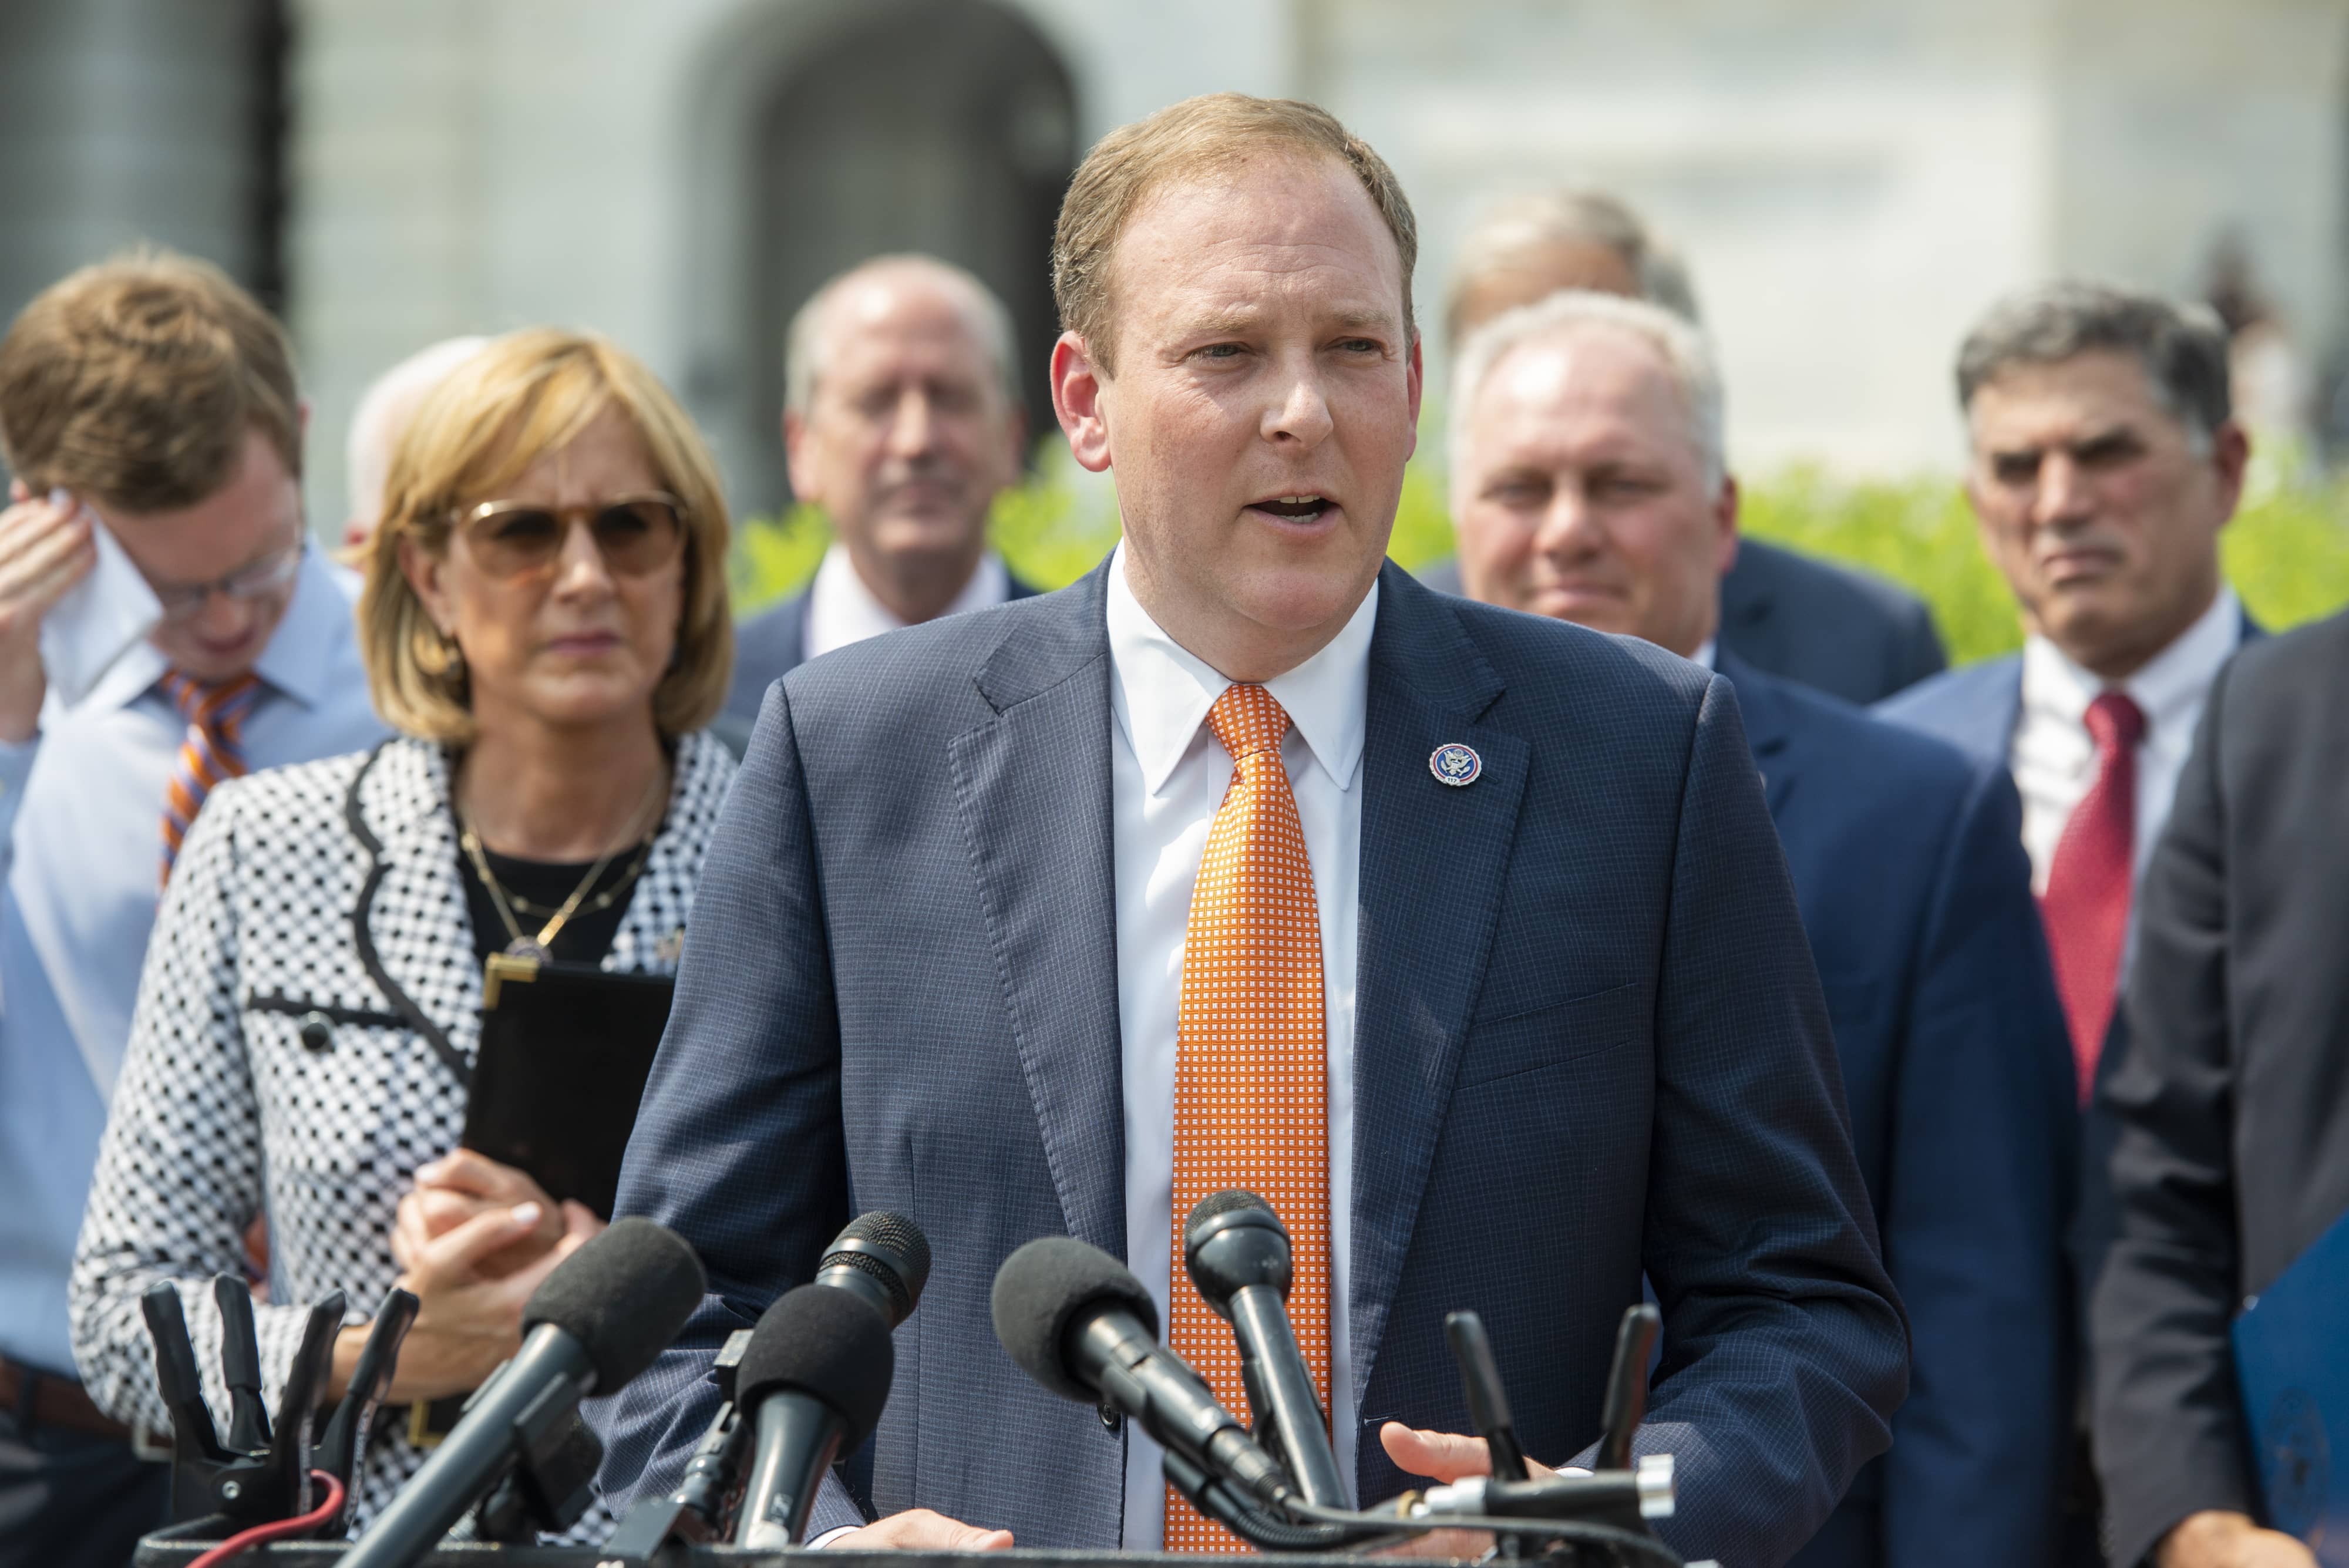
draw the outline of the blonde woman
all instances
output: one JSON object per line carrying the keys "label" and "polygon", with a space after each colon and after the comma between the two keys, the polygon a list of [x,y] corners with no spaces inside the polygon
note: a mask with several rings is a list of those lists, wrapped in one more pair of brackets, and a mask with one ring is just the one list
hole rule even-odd
{"label": "blonde woman", "polygon": [[[220,1328],[208,1279],[237,1266],[239,1234],[265,1211],[273,1241],[271,1304],[257,1308],[267,1398],[274,1407],[308,1303],[339,1288],[361,1318],[396,1280],[422,1299],[388,1399],[444,1411],[517,1347],[520,1309],[540,1279],[602,1222],[578,1204],[556,1205],[526,1175],[458,1148],[480,1022],[484,957],[521,950],[618,971],[673,971],[710,829],[734,769],[704,728],[728,691],[732,640],[724,582],[728,517],[709,452],[671,396],[636,359],[594,337],[534,329],[492,341],[420,406],[394,453],[357,616],[376,707],[399,734],[372,752],[254,775],[216,788],[180,856],[148,954],[133,1029],[78,1251],[70,1297],[75,1352],[97,1402],[121,1419],[167,1428],[139,1301],[158,1280],[178,1285],[202,1366],[216,1367]],[[361,1526],[421,1462],[406,1409],[387,1409],[354,1488]],[[368,1325],[354,1320],[338,1338],[329,1398],[342,1392]]]}

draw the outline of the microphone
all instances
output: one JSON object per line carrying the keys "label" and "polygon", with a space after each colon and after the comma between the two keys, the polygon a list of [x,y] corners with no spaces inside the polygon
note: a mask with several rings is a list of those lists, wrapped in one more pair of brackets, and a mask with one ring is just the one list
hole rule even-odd
{"label": "microphone", "polygon": [[452,1524],[517,1463],[552,1462],[560,1456],[578,1402],[590,1392],[613,1393],[633,1380],[668,1345],[700,1303],[707,1284],[698,1261],[682,1238],[645,1218],[619,1219],[554,1269],[523,1310],[523,1345],[471,1398],[458,1425],[343,1558],[343,1568],[411,1568],[427,1555]]}
{"label": "microphone", "polygon": [[1261,1433],[1268,1421],[1299,1492],[1309,1502],[1334,1508],[1348,1506],[1323,1409],[1285,1305],[1292,1277],[1290,1239],[1268,1202],[1246,1189],[1227,1189],[1202,1198],[1185,1222],[1185,1255],[1187,1271],[1205,1303],[1231,1324],[1241,1354],[1245,1386]]}
{"label": "microphone", "polygon": [[894,1376],[893,1329],[916,1309],[931,1262],[926,1239],[915,1222],[898,1214],[878,1210],[853,1220],[820,1262],[813,1281],[781,1295],[760,1319],[736,1373],[736,1404],[757,1430],[750,1471],[737,1522],[735,1545],[769,1551],[800,1544],[822,1477],[842,1452],[853,1452],[872,1434],[886,1403]]}
{"label": "microphone", "polygon": [[990,1311],[999,1340],[1016,1363],[1044,1388],[1078,1403],[1113,1405],[1169,1449],[1206,1473],[1230,1480],[1268,1505],[1278,1505],[1294,1494],[1278,1464],[1247,1433],[1192,1367],[1157,1343],[1158,1314],[1147,1292],[1128,1270],[1102,1251],[1069,1236],[1049,1236],[1033,1241],[1010,1254],[995,1277]]}

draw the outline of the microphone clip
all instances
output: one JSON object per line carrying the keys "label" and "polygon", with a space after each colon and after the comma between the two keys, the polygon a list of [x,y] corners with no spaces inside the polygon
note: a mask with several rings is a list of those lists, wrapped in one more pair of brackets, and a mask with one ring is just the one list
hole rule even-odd
{"label": "microphone clip", "polygon": [[240,1274],[221,1274],[212,1284],[222,1328],[222,1369],[232,1408],[225,1439],[212,1420],[179,1289],[162,1281],[147,1290],[140,1304],[155,1351],[158,1384],[172,1420],[171,1515],[174,1525],[214,1525],[190,1533],[224,1537],[252,1526],[294,1519],[310,1511],[310,1421],[319,1389],[330,1373],[335,1335],[342,1324],[346,1298],[337,1291],[310,1307],[273,1424],[266,1409],[250,1286]]}

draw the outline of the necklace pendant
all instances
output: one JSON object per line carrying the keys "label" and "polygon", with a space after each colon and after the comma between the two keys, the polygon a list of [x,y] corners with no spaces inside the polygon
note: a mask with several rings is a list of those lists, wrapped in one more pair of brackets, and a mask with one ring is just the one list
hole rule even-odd
{"label": "necklace pendant", "polygon": [[543,964],[554,962],[554,956],[550,948],[539,941],[525,938],[516,938],[503,949],[506,955]]}

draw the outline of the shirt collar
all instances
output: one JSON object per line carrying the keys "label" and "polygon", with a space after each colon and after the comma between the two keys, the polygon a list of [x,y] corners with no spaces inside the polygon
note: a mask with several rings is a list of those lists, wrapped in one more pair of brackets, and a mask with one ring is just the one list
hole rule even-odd
{"label": "shirt collar", "polygon": [[[1106,618],[1115,716],[1142,768],[1146,791],[1160,794],[1197,735],[1213,704],[1233,683],[1170,637],[1136,600],[1127,581],[1122,541],[1110,566]],[[1264,684],[1286,712],[1316,763],[1341,791],[1351,789],[1365,740],[1369,657],[1379,597],[1376,581],[1338,635],[1302,664]]]}
{"label": "shirt collar", "polygon": [[[829,546],[810,587],[808,611],[803,636],[805,656],[811,659],[864,639],[904,628],[906,623],[877,597],[858,573],[844,545],[836,540]],[[1009,597],[1009,572],[999,556],[990,549],[983,553],[970,580],[941,614],[947,616],[1003,604]]]}
{"label": "shirt collar", "polygon": [[1717,638],[1707,638],[1690,657],[1691,661],[1711,670],[1716,670]]}
{"label": "shirt collar", "polygon": [[2222,583],[2212,603],[2196,621],[2132,676],[2114,687],[2070,659],[2051,639],[2036,633],[2027,639],[2023,655],[2023,701],[2026,710],[2075,724],[2084,723],[2088,705],[2106,689],[2118,689],[2136,701],[2147,720],[2149,735],[2193,711],[2241,638],[2240,605],[2230,587]]}

